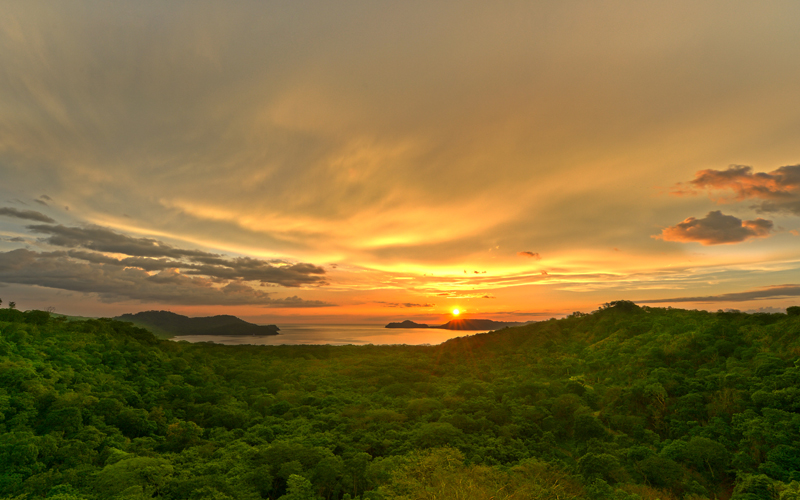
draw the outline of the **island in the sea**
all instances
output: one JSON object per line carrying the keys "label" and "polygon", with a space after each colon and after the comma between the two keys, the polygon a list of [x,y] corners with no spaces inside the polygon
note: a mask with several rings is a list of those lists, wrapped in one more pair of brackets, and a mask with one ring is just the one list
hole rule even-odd
{"label": "island in the sea", "polygon": [[385,326],[385,328],[429,328],[428,324],[422,324],[414,322],[410,320],[406,320],[398,323],[396,322],[390,323]]}
{"label": "island in the sea", "polygon": [[431,326],[426,324],[418,323],[408,320],[386,324],[385,328],[432,328],[454,330],[496,330],[508,327],[519,326],[529,323],[527,322],[506,322],[483,319],[454,319],[442,325]]}
{"label": "island in the sea", "polygon": [[237,317],[229,315],[221,315],[206,317],[189,317],[167,311],[146,311],[133,314],[124,314],[113,319],[131,322],[150,331],[156,335],[162,337],[197,335],[235,336],[257,336],[278,335],[279,328],[275,325],[258,325],[247,322]]}

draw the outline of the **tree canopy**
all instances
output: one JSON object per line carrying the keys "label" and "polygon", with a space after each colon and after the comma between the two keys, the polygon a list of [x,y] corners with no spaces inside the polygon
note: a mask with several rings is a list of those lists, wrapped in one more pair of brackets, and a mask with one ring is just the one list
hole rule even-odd
{"label": "tree canopy", "polygon": [[641,307],[619,300],[591,313],[454,339],[438,346],[230,346],[164,341],[129,323],[108,319],[72,321],[43,312],[0,308],[0,498],[110,499],[133,498],[297,499],[570,498],[670,499],[689,498],[779,499],[800,498],[800,315],[701,311]]}

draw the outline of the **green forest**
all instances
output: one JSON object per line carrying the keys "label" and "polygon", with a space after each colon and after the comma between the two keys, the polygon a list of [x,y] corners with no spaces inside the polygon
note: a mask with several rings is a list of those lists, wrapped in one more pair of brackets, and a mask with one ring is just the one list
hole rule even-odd
{"label": "green forest", "polygon": [[786,314],[694,311],[644,307],[618,300],[592,312],[454,339],[437,346],[231,346],[163,340],[130,323],[110,319],[70,320],[40,311],[0,310],[0,499],[96,499],[446,499],[800,499],[800,307],[790,307]]}

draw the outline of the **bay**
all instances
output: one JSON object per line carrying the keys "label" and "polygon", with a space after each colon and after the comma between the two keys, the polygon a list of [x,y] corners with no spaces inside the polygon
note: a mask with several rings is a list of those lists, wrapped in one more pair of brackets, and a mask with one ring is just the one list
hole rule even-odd
{"label": "bay", "polygon": [[204,342],[211,342],[228,345],[365,345],[369,344],[378,345],[437,345],[449,339],[486,332],[482,331],[448,330],[442,329],[390,329],[380,325],[348,324],[289,324],[279,326],[280,330],[279,335],[267,336],[236,336],[192,335],[172,337],[173,341]]}

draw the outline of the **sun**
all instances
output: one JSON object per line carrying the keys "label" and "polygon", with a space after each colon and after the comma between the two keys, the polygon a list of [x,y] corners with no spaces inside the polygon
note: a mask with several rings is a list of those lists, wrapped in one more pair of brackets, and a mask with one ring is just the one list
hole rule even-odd
{"label": "sun", "polygon": [[453,316],[458,316],[460,314],[460,310],[458,309],[453,309],[452,312]]}

